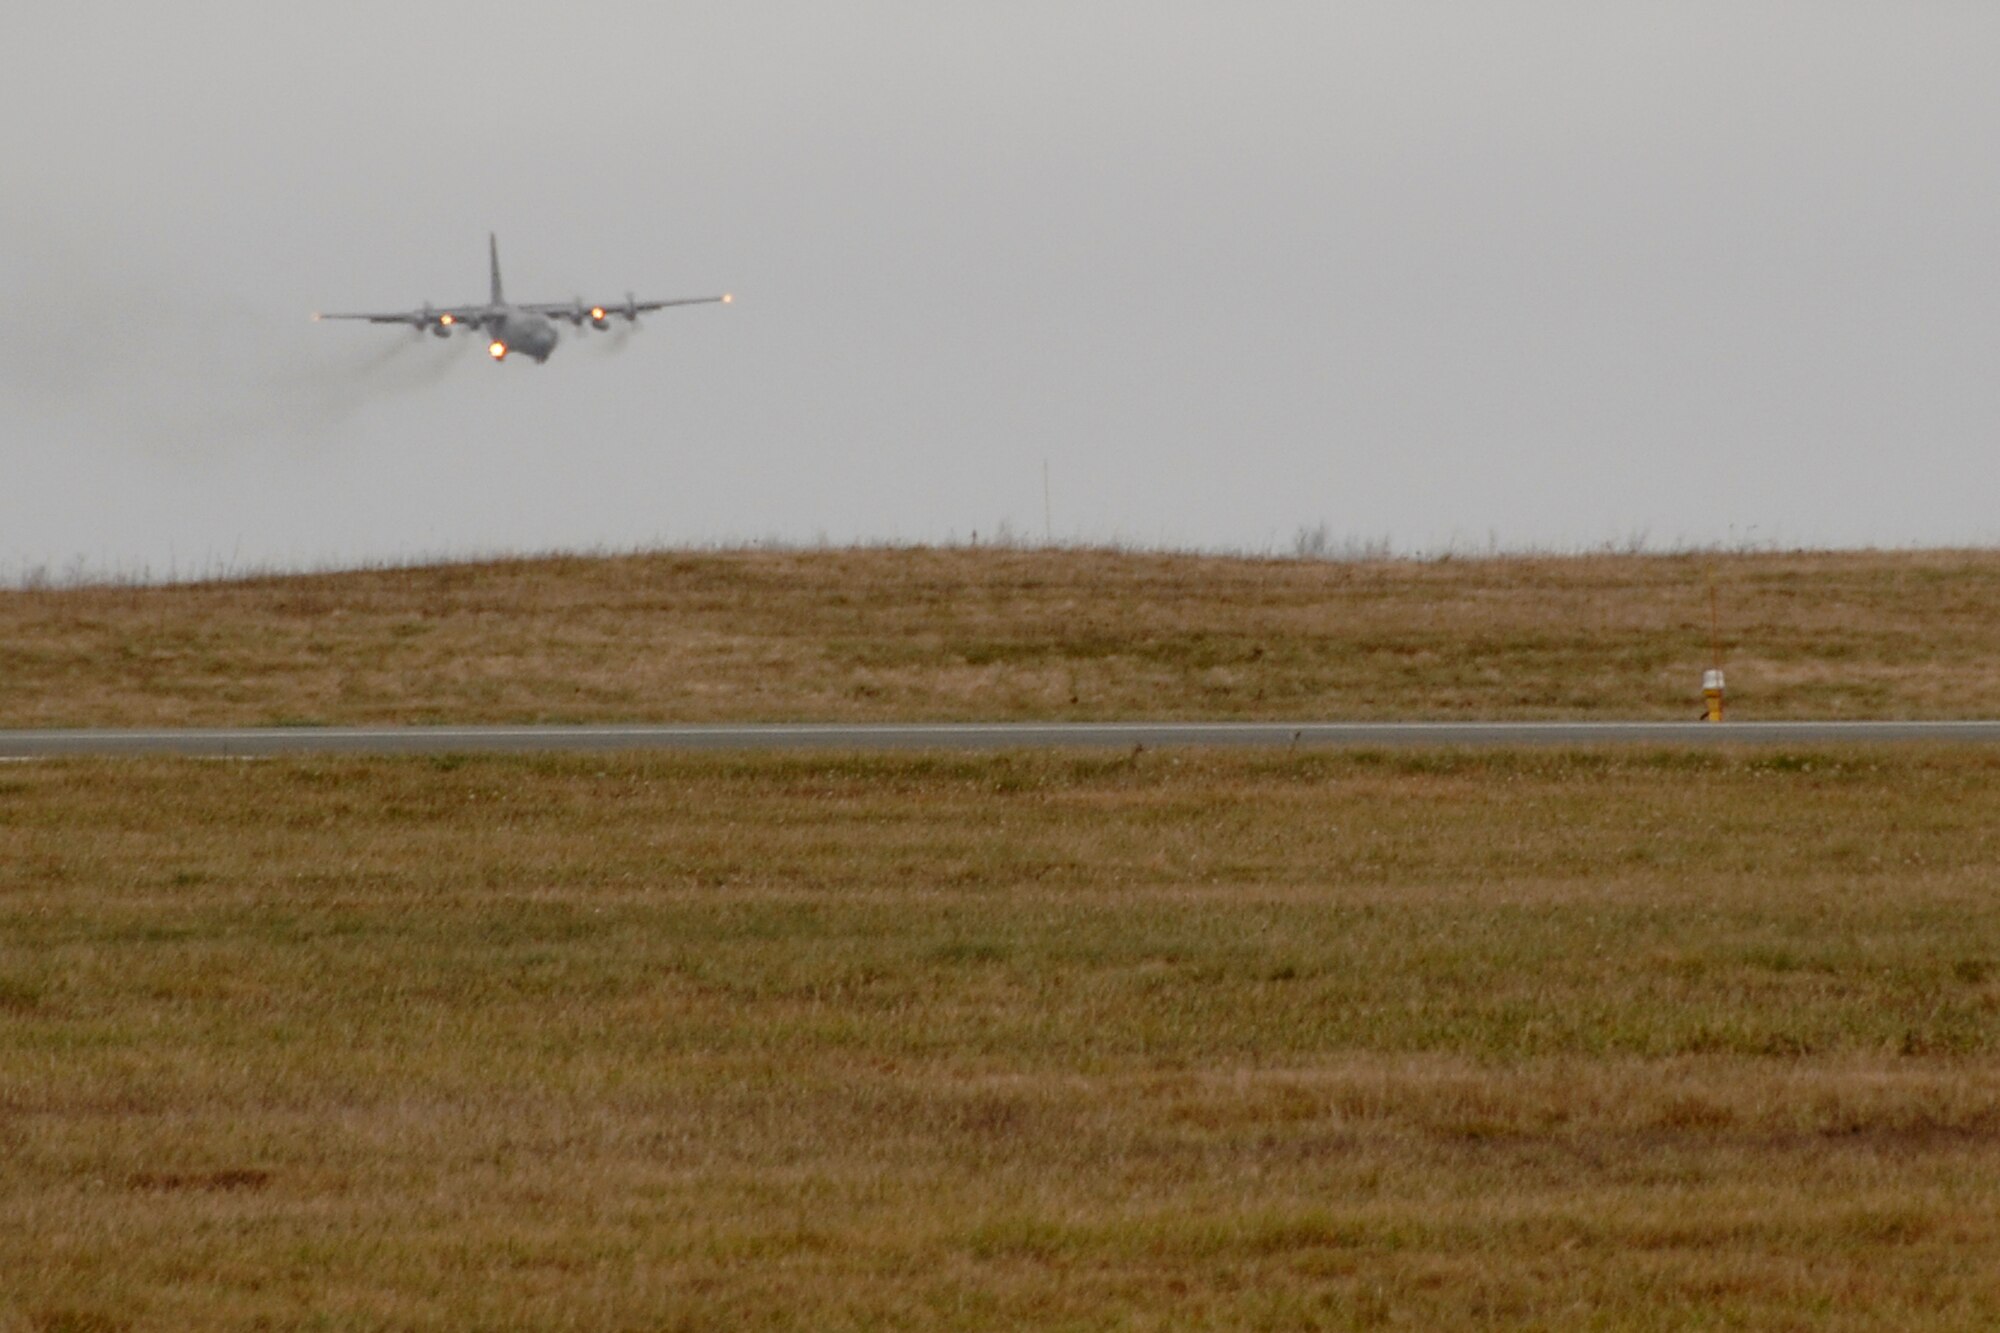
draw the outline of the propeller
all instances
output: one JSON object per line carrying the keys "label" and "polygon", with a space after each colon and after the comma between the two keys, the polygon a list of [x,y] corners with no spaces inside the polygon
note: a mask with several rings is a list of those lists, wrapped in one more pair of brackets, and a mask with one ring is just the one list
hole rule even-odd
{"label": "propeller", "polygon": [[552,312],[557,317],[569,322],[579,331],[587,325],[600,331],[607,328],[608,313],[606,308],[600,305],[586,306],[580,297],[574,298],[572,309],[566,311]]}
{"label": "propeller", "polygon": [[437,312],[429,302],[425,302],[422,308],[423,323],[412,326],[417,333],[421,334],[426,331],[441,339],[448,338],[454,328],[461,322],[450,312]]}

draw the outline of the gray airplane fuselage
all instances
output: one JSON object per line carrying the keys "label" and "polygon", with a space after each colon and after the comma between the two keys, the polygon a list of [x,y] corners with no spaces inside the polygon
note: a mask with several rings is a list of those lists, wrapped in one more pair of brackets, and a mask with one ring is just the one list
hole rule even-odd
{"label": "gray airplane fuselage", "polygon": [[499,347],[501,351],[493,353],[497,359],[511,352],[518,352],[528,356],[538,363],[544,363],[559,342],[559,334],[552,321],[545,316],[505,304],[493,308],[485,323],[490,347]]}

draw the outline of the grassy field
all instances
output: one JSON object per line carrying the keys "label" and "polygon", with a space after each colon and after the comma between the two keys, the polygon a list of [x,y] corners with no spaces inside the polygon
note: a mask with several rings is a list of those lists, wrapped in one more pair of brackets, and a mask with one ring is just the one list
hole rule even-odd
{"label": "grassy field", "polygon": [[0,726],[437,722],[1199,718],[1693,718],[1710,652],[1709,583],[1717,585],[1734,712],[1743,718],[2000,716],[2000,552],[1700,555],[1333,562],[1082,551],[900,549],[659,554],[605,559],[557,558],[152,588],[76,588],[0,592]]}
{"label": "grassy field", "polygon": [[[53,762],[0,770],[0,1329],[1307,1327],[1991,1329],[2000,1319],[2000,756],[1888,748],[1853,752],[837,757]],[[190,605],[275,598],[260,588],[51,596],[47,607]],[[465,572],[437,634],[522,568]],[[1332,587],[1458,571],[1301,570]],[[259,610],[213,627],[247,654]]]}

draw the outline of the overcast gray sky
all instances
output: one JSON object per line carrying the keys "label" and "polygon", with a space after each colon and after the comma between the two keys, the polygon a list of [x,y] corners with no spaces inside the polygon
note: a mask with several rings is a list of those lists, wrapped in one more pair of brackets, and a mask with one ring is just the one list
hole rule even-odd
{"label": "overcast gray sky", "polygon": [[[12,15],[0,63],[0,567],[167,573],[502,551],[760,540],[964,540],[972,531],[1075,540],[1286,550],[1302,525],[1406,550],[1625,543],[1956,544],[1999,540],[2000,6],[1940,3],[1081,4],[195,3],[34,5]],[[370,326],[310,324],[310,311],[483,300],[486,231],[498,231],[510,296],[526,299],[737,292],[737,304],[661,313],[628,343],[567,341],[545,367]]]}

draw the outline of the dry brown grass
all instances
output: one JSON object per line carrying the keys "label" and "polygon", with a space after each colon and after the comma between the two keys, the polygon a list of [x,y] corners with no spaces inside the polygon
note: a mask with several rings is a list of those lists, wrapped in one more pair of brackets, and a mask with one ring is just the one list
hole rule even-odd
{"label": "dry brown grass", "polygon": [[143,589],[38,590],[0,593],[0,726],[434,722],[1193,718],[1693,717],[1709,648],[1708,578],[1719,583],[1734,709],[1746,718],[2000,716],[2000,554],[1985,552],[1635,556],[1339,563],[1087,551],[917,550],[655,554],[611,559],[560,558]]}
{"label": "dry brown grass", "polygon": [[1978,753],[1832,752],[525,759],[50,762],[0,771],[0,1328],[1328,1327],[1991,1328],[2000,1318],[2000,894],[2000,759]]}

